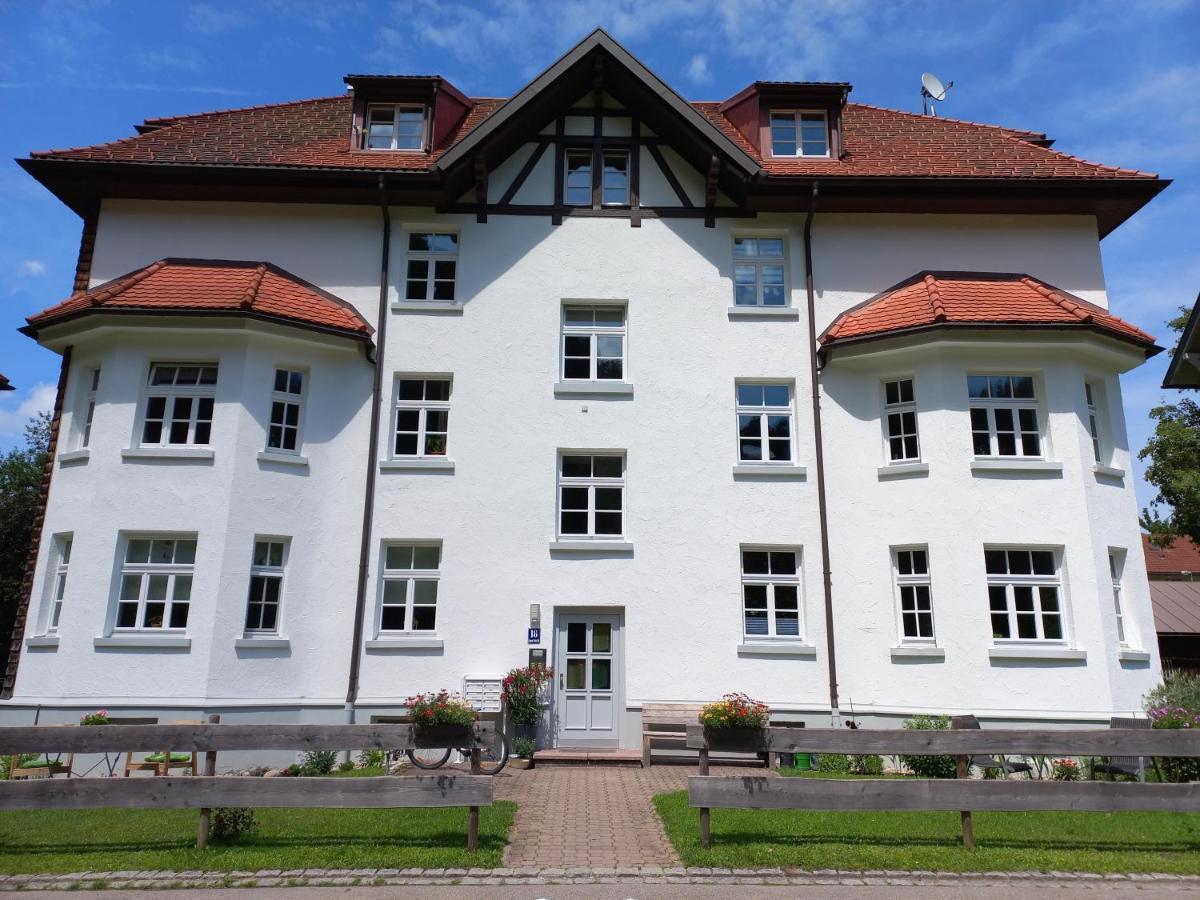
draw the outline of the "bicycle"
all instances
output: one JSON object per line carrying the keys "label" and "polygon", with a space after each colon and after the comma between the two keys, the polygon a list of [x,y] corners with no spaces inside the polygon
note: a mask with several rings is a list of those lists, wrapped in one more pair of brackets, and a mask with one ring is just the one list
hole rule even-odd
{"label": "bicycle", "polygon": [[[416,767],[423,770],[432,770],[440,768],[446,764],[454,752],[460,753],[469,759],[471,754],[471,748],[417,748],[404,751],[409,761]],[[497,729],[496,739],[493,746],[484,746],[480,748],[480,774],[496,775],[506,766],[509,757],[506,736],[503,732],[502,725]]]}

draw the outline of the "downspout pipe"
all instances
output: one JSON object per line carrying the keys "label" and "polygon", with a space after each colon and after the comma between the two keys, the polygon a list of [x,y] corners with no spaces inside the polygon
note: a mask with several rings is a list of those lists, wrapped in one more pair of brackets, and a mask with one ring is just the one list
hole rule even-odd
{"label": "downspout pipe", "polygon": [[382,398],[384,355],[389,314],[388,309],[389,271],[391,232],[391,221],[387,198],[385,177],[381,174],[378,178],[379,202],[382,221],[382,242],[377,323],[377,341],[373,359],[368,360],[374,363],[369,437],[367,449],[361,539],[346,703],[347,719],[352,725],[355,720],[355,706],[358,694],[372,537]]}
{"label": "downspout pipe", "polygon": [[832,723],[836,726],[840,719],[835,642],[834,638],[832,588],[827,504],[816,329],[812,241],[812,225],[819,193],[819,182],[814,181],[803,231],[809,348],[810,377],[814,431],[815,464],[821,551],[827,658]]}

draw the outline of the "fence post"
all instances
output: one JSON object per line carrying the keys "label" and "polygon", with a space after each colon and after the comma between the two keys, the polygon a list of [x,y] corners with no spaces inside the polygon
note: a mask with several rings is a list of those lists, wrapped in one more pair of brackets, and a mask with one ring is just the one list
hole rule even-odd
{"label": "fence post", "polygon": [[[205,849],[207,845],[211,818],[211,808],[200,808],[196,844],[197,849]],[[203,776],[210,777],[215,776],[216,756],[216,751],[210,750],[205,752]],[[211,714],[208,718],[209,724],[220,724],[220,714]],[[165,758],[169,761],[169,752]],[[200,773],[192,773],[197,776]]]}
{"label": "fence post", "polygon": [[[469,806],[468,839],[467,848],[469,852],[475,852],[478,848],[479,816],[479,806]],[[474,776],[481,773],[481,750],[477,745],[472,747],[471,754],[471,771]]]}
{"label": "fence post", "polygon": [[[973,850],[975,846],[973,830],[972,813],[968,810],[960,811],[963,845],[965,849]],[[968,757],[963,755],[956,755],[956,779],[965,779],[969,777],[969,764]],[[961,719],[957,716],[952,719],[951,729],[961,729]]]}
{"label": "fence post", "polygon": [[[700,845],[707,850],[711,845],[710,822],[710,807],[701,807],[699,811]],[[709,773],[709,751],[706,745],[699,750],[699,774],[706,777]]]}

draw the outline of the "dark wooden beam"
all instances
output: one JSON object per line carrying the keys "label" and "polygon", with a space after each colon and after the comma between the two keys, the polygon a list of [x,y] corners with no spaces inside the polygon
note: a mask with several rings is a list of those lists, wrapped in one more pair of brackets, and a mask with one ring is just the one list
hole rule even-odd
{"label": "dark wooden beam", "polygon": [[[554,179],[554,208],[559,209],[563,208],[565,169],[565,147],[563,141],[565,126],[563,117],[559,116],[555,123],[555,156]],[[562,214],[552,214],[552,225],[562,225]]]}
{"label": "dark wooden beam", "polygon": [[476,202],[477,211],[476,217],[477,223],[486,223],[487,219],[488,193],[488,180],[487,161],[481,156],[476,156],[474,160],[474,167]]}
{"label": "dark wooden beam", "polygon": [[638,228],[641,224],[640,197],[640,120],[634,116],[631,121],[631,134],[633,141],[630,149],[629,176],[630,221],[631,227]]}
{"label": "dark wooden beam", "polygon": [[499,205],[504,206],[510,204],[538,163],[551,142],[547,140],[539,140],[536,146],[523,166],[500,199]]}
{"label": "dark wooden beam", "polygon": [[715,207],[718,190],[718,183],[721,170],[721,161],[716,154],[711,156],[706,178],[705,201],[705,227],[715,227],[715,220],[711,212]]}
{"label": "dark wooden beam", "polygon": [[694,205],[680,184],[671,168],[657,146],[652,143],[647,143],[647,148],[669,184],[684,207],[690,208]]}
{"label": "dark wooden beam", "polygon": [[[521,204],[488,204],[487,211],[490,215],[547,216],[558,219],[571,217],[622,218],[633,216],[634,210],[627,206],[614,206],[595,208],[588,206]],[[660,218],[704,219],[710,213],[701,207],[674,207],[649,205],[638,207],[637,212],[641,218]],[[717,207],[710,212],[715,218],[757,218],[756,212],[736,207]],[[457,203],[439,207],[437,212],[451,214],[474,213],[478,207],[469,203]]]}

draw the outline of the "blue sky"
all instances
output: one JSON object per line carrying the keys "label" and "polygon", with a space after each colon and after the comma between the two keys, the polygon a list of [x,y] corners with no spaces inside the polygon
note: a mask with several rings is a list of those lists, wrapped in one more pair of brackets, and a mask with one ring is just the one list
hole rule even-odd
{"label": "blue sky", "polygon": [[[79,220],[9,160],[31,150],[89,144],[131,135],[133,124],[149,117],[337,94],[347,72],[440,73],[474,96],[508,96],[596,25],[604,26],[688,99],[724,99],[754,79],[846,80],[854,84],[852,100],[919,111],[918,78],[924,70],[956,82],[941,114],[1048,132],[1058,149],[1089,159],[1153,171],[1176,181],[1165,193],[1101,244],[1113,310],[1166,340],[1164,322],[1179,305],[1191,305],[1200,287],[1200,62],[1200,3],[1189,0],[884,2],[880,0],[824,0],[695,2],[634,0],[451,2],[368,2],[364,0],[241,0],[234,2],[167,0],[0,0],[0,369],[21,389],[0,396],[0,449],[18,441],[26,415],[52,401],[58,359],[15,331],[24,317],[68,295],[79,238]],[[1149,431],[1147,412],[1159,399],[1165,358],[1159,357],[1123,380],[1131,445],[1140,449]],[[1151,499],[1139,476],[1139,500]]]}

